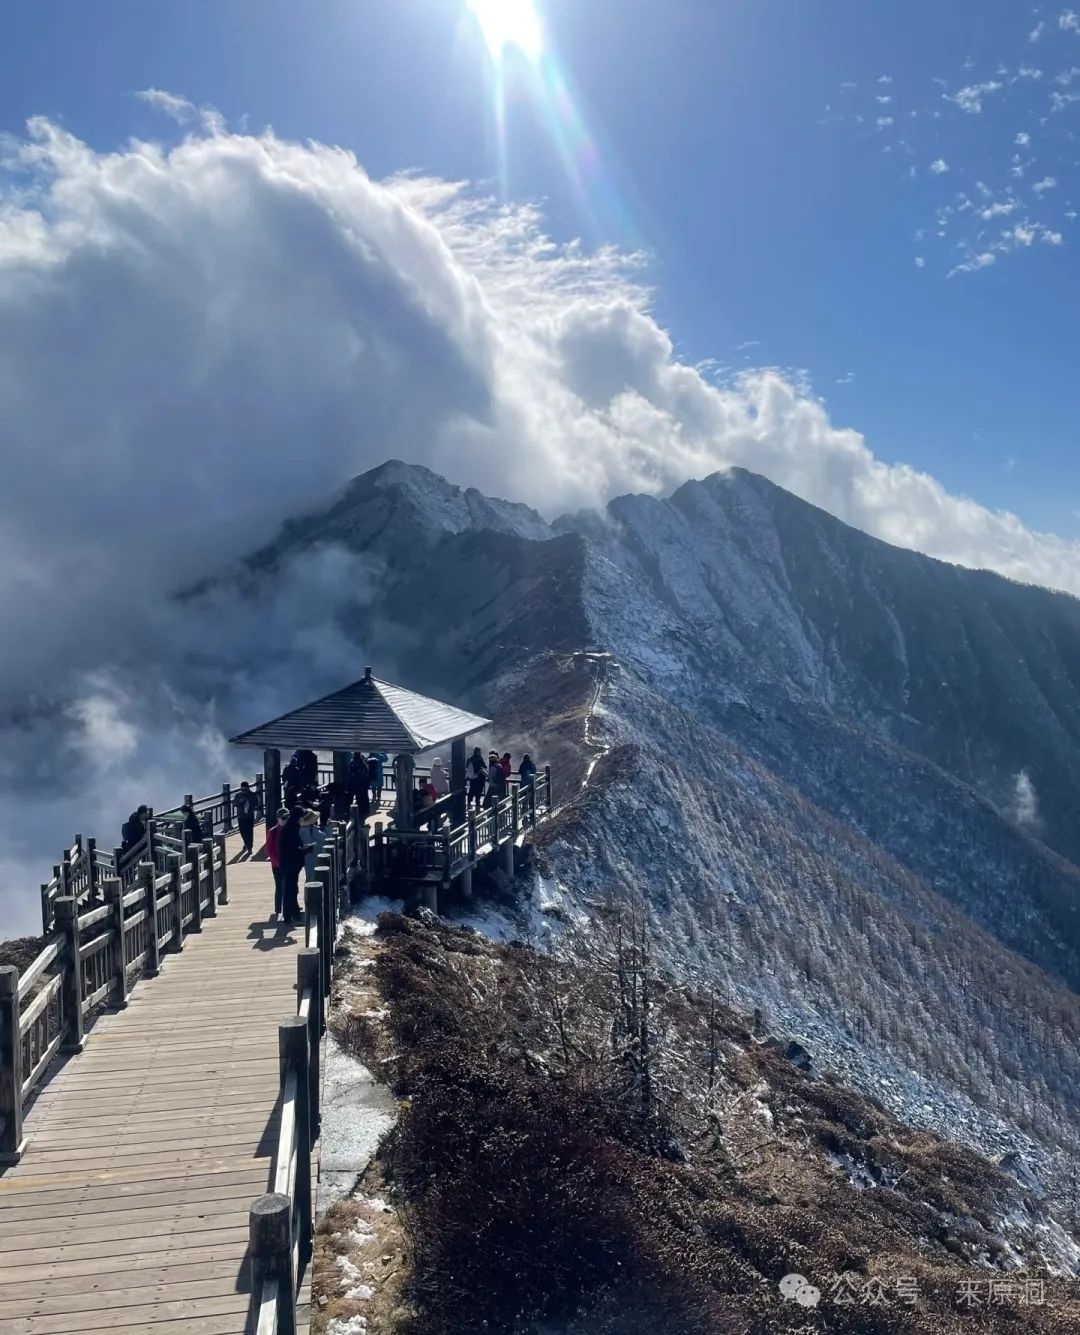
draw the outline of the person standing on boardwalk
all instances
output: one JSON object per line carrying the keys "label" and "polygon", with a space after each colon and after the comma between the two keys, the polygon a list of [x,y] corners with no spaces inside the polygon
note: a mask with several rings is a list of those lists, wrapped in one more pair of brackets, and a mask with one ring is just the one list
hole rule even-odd
{"label": "person standing on boardwalk", "polygon": [[490,807],[496,806],[506,796],[507,788],[507,777],[497,752],[493,751],[489,752],[487,778],[488,787],[486,805]]}
{"label": "person standing on boardwalk", "polygon": [[281,916],[288,925],[303,921],[299,901],[299,878],[305,863],[305,849],[301,834],[301,809],[297,807],[286,813],[286,821],[282,824],[278,837],[278,856],[281,870],[282,886],[282,903]]}
{"label": "person standing on boardwalk", "polygon": [[238,828],[243,844],[243,853],[250,857],[253,852],[253,842],[257,803],[248,781],[243,781],[238,792],[233,796],[233,806]]}
{"label": "person standing on boardwalk", "polygon": [[481,748],[476,746],[467,764],[467,775],[468,779],[467,798],[468,804],[474,804],[478,812],[482,806],[487,778],[487,766],[483,758]]}
{"label": "person standing on boardwalk", "polygon": [[436,801],[448,794],[450,790],[450,781],[440,758],[436,757],[432,763],[430,778],[431,785],[435,791]]}
{"label": "person standing on boardwalk", "polygon": [[265,844],[267,856],[272,870],[275,890],[274,903],[274,917],[282,913],[284,882],[280,859],[280,837],[289,817],[289,812],[285,807],[278,810],[276,824],[268,829]]}
{"label": "person standing on boardwalk", "polygon": [[519,781],[521,787],[529,787],[534,783],[537,770],[535,764],[531,759],[530,755],[526,754],[522,757],[519,768]]}
{"label": "person standing on boardwalk", "polygon": [[381,801],[384,779],[384,767],[388,760],[387,754],[380,751],[374,751],[369,754],[368,763],[369,784],[374,808],[378,810]]}
{"label": "person standing on boardwalk", "polygon": [[149,807],[141,805],[129,817],[122,827],[121,835],[122,839],[122,852],[126,852],[140,843],[146,833],[146,819],[149,814]]}
{"label": "person standing on boardwalk", "polygon": [[304,864],[306,879],[313,879],[317,859],[325,843],[326,833],[320,826],[318,813],[308,808],[300,818],[300,835],[304,850]]}
{"label": "person standing on boardwalk", "polygon": [[181,834],[187,843],[201,844],[204,836],[201,823],[192,806],[186,805],[180,807],[180,813],[184,818],[181,829]]}

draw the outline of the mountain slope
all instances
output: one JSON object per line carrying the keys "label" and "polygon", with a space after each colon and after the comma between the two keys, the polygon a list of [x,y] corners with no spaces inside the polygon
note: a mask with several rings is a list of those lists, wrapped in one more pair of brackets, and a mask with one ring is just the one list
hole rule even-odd
{"label": "mountain slope", "polygon": [[[667,966],[802,1034],[818,1058],[900,1114],[990,1152],[1019,1148],[1051,1174],[1077,1146],[1080,950],[1076,807],[1080,603],[886,546],[739,469],[685,486],[667,500],[623,496],[602,514],[567,516],[550,526],[529,510],[458,490],[427,471],[393,463],[355,480],[322,515],[311,515],[251,560],[250,579],[261,580],[314,546],[342,546],[372,561],[371,600],[347,628],[367,656],[420,689],[454,696],[496,718],[495,741],[552,758],[568,805],[546,839],[547,888],[575,915],[609,891],[645,896]],[[591,730],[587,721],[596,686],[588,666],[573,665],[570,652],[588,645],[616,655],[622,671],[603,685]],[[579,794],[599,742],[612,748]]]}

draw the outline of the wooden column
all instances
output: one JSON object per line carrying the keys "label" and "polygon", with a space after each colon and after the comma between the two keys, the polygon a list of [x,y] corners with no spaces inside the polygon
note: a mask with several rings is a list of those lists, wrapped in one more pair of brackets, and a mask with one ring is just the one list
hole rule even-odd
{"label": "wooden column", "polygon": [[274,1328],[281,1335],[296,1335],[296,1296],[293,1288],[292,1255],[291,1203],[287,1195],[270,1193],[257,1198],[249,1210],[249,1250],[251,1270],[251,1310],[249,1328],[255,1330],[264,1328],[260,1319],[263,1294],[268,1285],[276,1286],[277,1301]]}
{"label": "wooden column", "polygon": [[233,819],[232,796],[231,785],[228,783],[224,783],[222,789],[223,830],[231,832],[233,828]]}
{"label": "wooden column", "polygon": [[201,932],[202,928],[203,909],[201,903],[200,858],[200,846],[196,841],[186,846],[186,860],[188,867],[188,873],[192,886],[192,917],[188,931],[196,933]]}
{"label": "wooden column", "polygon": [[321,1037],[324,1027],[325,1008],[321,990],[321,961],[317,950],[302,948],[297,953],[297,986],[298,1006],[306,990],[310,997],[308,1020],[308,1049],[311,1066],[311,1123],[313,1139],[318,1137],[321,1118],[319,1103],[320,1093],[320,1055]]}
{"label": "wooden column", "polygon": [[282,804],[281,773],[281,758],[279,749],[271,748],[264,750],[263,782],[264,816],[265,825],[268,831],[276,822],[278,811]]}
{"label": "wooden column", "polygon": [[451,825],[457,827],[464,823],[466,815],[467,789],[467,750],[466,737],[452,741],[450,779],[451,791],[454,795],[451,811]]}
{"label": "wooden column", "polygon": [[25,1146],[22,1122],[22,1042],[19,1025],[19,971],[13,965],[0,966],[0,1118],[3,1122],[0,1131],[0,1164],[9,1165],[19,1162]]}
{"label": "wooden column", "polygon": [[220,860],[220,877],[218,903],[222,905],[228,905],[229,901],[228,892],[228,864],[225,839],[225,835],[215,835],[214,844]]}
{"label": "wooden column", "polygon": [[109,878],[104,881],[104,897],[106,904],[112,905],[112,912],[110,916],[110,930],[115,936],[113,952],[113,1004],[119,1009],[125,1008],[127,1004],[128,987],[127,974],[127,944],[125,928],[124,895],[124,886],[119,878]]}
{"label": "wooden column", "polygon": [[506,875],[512,878],[514,875],[514,840],[512,834],[499,849],[499,855],[501,868]]}
{"label": "wooden column", "polygon": [[204,917],[215,917],[217,910],[217,883],[215,869],[215,846],[212,837],[202,841],[200,847],[207,866],[209,885],[209,901],[204,911]]}
{"label": "wooden column", "polygon": [[64,936],[65,950],[61,990],[61,1008],[65,1020],[66,1036],[60,1047],[60,1053],[72,1053],[81,1051],[84,1045],[84,1028],[82,1007],[83,991],[83,962],[80,956],[80,938],[77,903],[72,897],[56,900],[56,931]]}
{"label": "wooden column", "polygon": [[147,976],[158,975],[160,967],[160,949],[156,906],[157,896],[155,885],[156,870],[152,862],[142,862],[139,866],[139,874],[144,890],[144,901],[148,922],[148,953],[145,969]]}
{"label": "wooden column", "polygon": [[473,895],[473,870],[472,866],[468,866],[461,874],[459,880],[462,897],[466,900],[471,900]]}
{"label": "wooden column", "polygon": [[183,951],[183,940],[184,936],[182,890],[182,859],[180,853],[170,853],[165,857],[169,874],[172,900],[173,930],[172,951],[177,952]]}
{"label": "wooden column", "polygon": [[413,816],[414,760],[412,755],[403,753],[396,756],[393,763],[395,779],[395,824],[398,829],[404,831],[411,831],[415,829]]}

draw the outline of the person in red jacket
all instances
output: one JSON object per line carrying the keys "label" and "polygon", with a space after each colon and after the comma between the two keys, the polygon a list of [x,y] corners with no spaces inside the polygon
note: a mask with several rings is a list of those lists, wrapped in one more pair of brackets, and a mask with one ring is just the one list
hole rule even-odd
{"label": "person in red jacket", "polygon": [[265,842],[267,857],[272,869],[275,889],[275,897],[274,916],[281,915],[283,906],[284,878],[280,856],[280,835],[289,818],[289,810],[281,807],[277,814],[277,823],[268,829]]}
{"label": "person in red jacket", "polygon": [[511,779],[513,771],[511,753],[504,753],[501,757],[499,761],[500,766],[507,781]]}

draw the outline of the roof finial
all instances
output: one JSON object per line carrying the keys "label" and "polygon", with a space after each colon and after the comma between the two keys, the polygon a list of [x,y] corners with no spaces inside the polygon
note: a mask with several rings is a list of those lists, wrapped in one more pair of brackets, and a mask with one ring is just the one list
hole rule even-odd
{"label": "roof finial", "polygon": [[369,665],[365,670],[364,682],[370,682],[372,679],[372,669]]}

